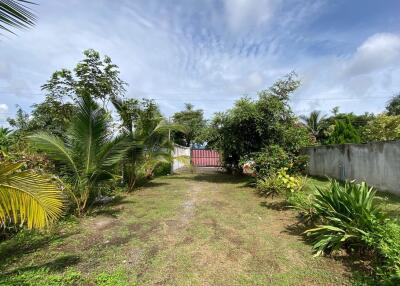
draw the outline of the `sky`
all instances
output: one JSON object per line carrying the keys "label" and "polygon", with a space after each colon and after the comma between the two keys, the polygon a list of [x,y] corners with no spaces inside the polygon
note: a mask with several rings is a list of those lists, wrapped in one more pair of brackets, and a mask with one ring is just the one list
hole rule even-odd
{"label": "sky", "polygon": [[256,99],[258,91],[268,88],[272,83],[291,71],[295,71],[303,84],[292,96],[289,103],[296,114],[306,114],[315,109],[327,114],[337,105],[342,112],[353,112],[360,114],[366,112],[382,112],[388,100],[400,90],[400,0],[288,0],[284,1],[274,0],[114,0],[73,0],[61,1],[37,0],[38,5],[33,8],[38,18],[37,26],[26,31],[19,31],[17,36],[7,35],[0,37],[0,124],[5,126],[7,117],[14,116],[17,104],[28,112],[34,103],[41,102],[45,97],[39,87],[48,80],[53,72],[62,68],[72,69],[83,57],[82,52],[86,49],[92,48],[112,58],[113,62],[119,66],[122,79],[128,83],[126,97],[153,98],[158,102],[166,117],[184,108],[184,103],[192,103],[197,108],[203,109],[207,118],[211,118],[213,113],[230,108],[243,94]]}

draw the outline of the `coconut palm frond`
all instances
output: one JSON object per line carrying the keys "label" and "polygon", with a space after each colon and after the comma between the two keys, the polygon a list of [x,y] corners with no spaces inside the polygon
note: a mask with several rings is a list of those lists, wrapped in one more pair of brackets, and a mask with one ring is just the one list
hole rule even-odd
{"label": "coconut palm frond", "polygon": [[37,19],[35,15],[31,10],[28,5],[34,5],[35,3],[29,1],[21,0],[0,0],[0,29],[10,33],[15,34],[13,30],[16,29],[25,29],[35,25]]}
{"label": "coconut palm frond", "polygon": [[34,228],[44,228],[60,217],[63,211],[63,195],[60,189],[49,179],[41,175],[28,171],[19,171],[22,166],[20,163],[2,163],[0,166],[0,223],[5,226],[8,222],[26,224],[29,229]]}

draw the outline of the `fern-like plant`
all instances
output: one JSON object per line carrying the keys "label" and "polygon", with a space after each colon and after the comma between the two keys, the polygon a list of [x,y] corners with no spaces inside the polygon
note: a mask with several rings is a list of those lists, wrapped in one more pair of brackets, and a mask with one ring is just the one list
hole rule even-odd
{"label": "fern-like plant", "polygon": [[16,224],[25,225],[30,229],[34,228],[39,229],[44,228],[60,217],[63,211],[63,195],[61,190],[50,179],[43,176],[27,170],[21,171],[22,163],[6,163],[4,162],[0,164],[0,225],[4,227],[10,224]]}

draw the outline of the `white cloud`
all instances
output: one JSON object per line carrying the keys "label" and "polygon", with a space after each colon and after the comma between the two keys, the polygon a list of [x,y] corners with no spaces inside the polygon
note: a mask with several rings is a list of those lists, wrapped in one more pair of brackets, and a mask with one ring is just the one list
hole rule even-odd
{"label": "white cloud", "polygon": [[8,105],[6,104],[0,104],[0,115],[2,113],[6,113],[8,110]]}
{"label": "white cloud", "polygon": [[383,68],[398,65],[400,61],[400,36],[389,33],[379,33],[373,35],[360,45],[352,59],[350,60],[346,69],[346,74],[352,76],[370,73]]}
{"label": "white cloud", "polygon": [[252,27],[263,24],[271,20],[277,7],[279,3],[274,0],[225,0],[224,4],[226,12],[226,19],[230,28],[235,32]]}
{"label": "white cloud", "polygon": [[1,105],[0,103],[0,126],[3,125],[5,125],[6,118],[9,117],[8,112],[9,108],[7,104],[2,103]]}

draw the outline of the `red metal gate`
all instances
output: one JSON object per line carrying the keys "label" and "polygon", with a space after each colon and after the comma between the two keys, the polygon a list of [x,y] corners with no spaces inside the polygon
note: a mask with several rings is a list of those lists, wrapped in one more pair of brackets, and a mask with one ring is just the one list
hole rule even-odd
{"label": "red metal gate", "polygon": [[220,160],[220,156],[218,152],[213,150],[193,149],[191,151],[191,163],[193,166],[202,167],[220,167],[221,165]]}

